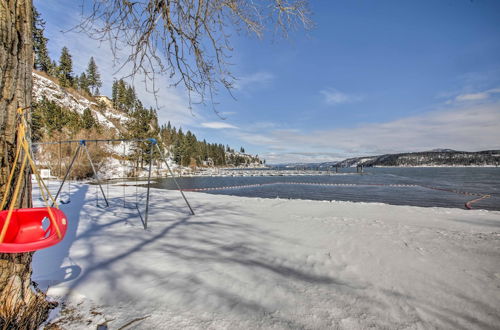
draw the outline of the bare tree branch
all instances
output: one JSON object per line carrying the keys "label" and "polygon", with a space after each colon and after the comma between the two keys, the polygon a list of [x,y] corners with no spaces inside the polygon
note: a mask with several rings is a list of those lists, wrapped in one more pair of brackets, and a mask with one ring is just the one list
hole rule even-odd
{"label": "bare tree branch", "polygon": [[[126,59],[119,68],[130,67],[129,77],[142,73],[148,81],[154,81],[157,74],[167,75],[173,82],[173,86],[183,86],[188,92],[190,103],[195,95],[201,104],[209,99],[211,104],[215,104],[214,98],[218,93],[220,86],[230,91],[234,84],[234,77],[231,72],[229,60],[232,49],[230,41],[231,33],[245,31],[261,39],[267,29],[272,27],[286,38],[291,29],[302,27],[307,29],[311,27],[307,0],[148,0],[139,1],[119,0],[93,0],[92,6],[82,6],[84,17],[82,21],[75,29],[95,39],[108,42],[115,57],[123,51],[127,51]],[[158,91],[153,85],[155,96]]]}

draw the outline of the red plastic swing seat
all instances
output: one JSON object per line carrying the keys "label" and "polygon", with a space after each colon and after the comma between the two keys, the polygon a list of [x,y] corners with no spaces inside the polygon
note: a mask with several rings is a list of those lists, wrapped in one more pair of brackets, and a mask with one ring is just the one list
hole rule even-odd
{"label": "red plastic swing seat", "polygon": [[[61,237],[58,237],[57,231],[54,225],[50,219],[49,213],[46,206],[36,208],[23,208],[14,210],[3,241],[0,245],[0,252],[5,253],[14,253],[29,252],[47,248],[60,242],[64,238],[67,227],[67,217],[62,211],[56,208],[50,208],[60,231]],[[0,228],[2,228],[8,214],[8,210],[0,211]]]}

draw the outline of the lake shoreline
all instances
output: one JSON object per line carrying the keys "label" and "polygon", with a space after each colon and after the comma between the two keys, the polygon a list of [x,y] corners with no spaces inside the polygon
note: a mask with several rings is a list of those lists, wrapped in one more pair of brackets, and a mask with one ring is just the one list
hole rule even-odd
{"label": "lake shoreline", "polygon": [[[493,328],[500,322],[500,267],[496,261],[500,227],[500,212],[470,211],[447,208],[428,208],[370,203],[333,202],[254,198],[185,192],[196,214],[192,216],[178,191],[151,189],[148,229],[143,229],[140,213],[144,216],[144,187],[139,187],[139,199],[135,199],[135,188],[124,189],[120,186],[109,185],[109,207],[97,206],[94,186],[78,183],[72,187],[71,202],[61,207],[68,217],[68,232],[60,244],[35,253],[33,261],[33,278],[50,297],[60,302],[63,310],[56,310],[49,319],[69,329],[87,329],[105,323],[116,329],[133,319],[140,319],[139,327],[146,329],[184,329],[229,328],[234,329],[283,328],[465,328],[470,329]],[[35,189],[34,201],[41,203]]]}

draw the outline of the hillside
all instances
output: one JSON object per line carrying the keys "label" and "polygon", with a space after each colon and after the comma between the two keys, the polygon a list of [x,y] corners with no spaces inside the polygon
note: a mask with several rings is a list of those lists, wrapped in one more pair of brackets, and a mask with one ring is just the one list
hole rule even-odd
{"label": "hillside", "polygon": [[[125,132],[123,125],[130,120],[130,116],[126,112],[115,110],[110,103],[105,101],[110,99],[106,97],[91,97],[83,94],[71,88],[65,88],[60,86],[56,78],[54,78],[42,72],[33,71],[33,102],[40,102],[44,99],[48,101],[53,102],[64,109],[71,111],[83,116],[85,109],[90,109],[92,116],[96,119],[97,123],[107,129],[110,136],[115,135],[123,135]],[[101,99],[104,101],[100,102]]]}
{"label": "hillside", "polygon": [[[236,151],[225,144],[200,141],[191,131],[184,132],[181,127],[177,128],[170,123],[166,124],[159,124],[156,110],[144,107],[136,95],[133,87],[122,80],[115,81],[113,88],[114,95],[110,98],[104,95],[94,96],[87,92],[70,87],[62,87],[58,79],[43,72],[33,71],[33,138],[35,142],[47,142],[63,140],[98,139],[135,139],[156,138],[167,152],[171,160],[180,166],[193,168],[200,167],[218,167],[261,166],[259,157]],[[106,157],[121,160],[128,158],[131,162],[135,159],[135,167],[142,166],[148,161],[144,155],[146,146],[142,146],[143,151],[128,150],[126,155],[122,154],[122,146],[108,144],[99,151],[95,151],[93,156],[100,158]],[[65,162],[71,155],[71,150],[63,150],[63,155],[60,155],[61,150],[46,147],[45,164],[58,162],[61,156]]]}
{"label": "hillside", "polygon": [[497,166],[500,162],[500,150],[492,150],[473,152],[458,151],[446,149],[423,152],[404,153],[394,154],[390,154],[368,157],[361,157],[351,158],[335,163],[335,162],[330,165],[337,165],[343,167],[354,167],[360,165],[367,167],[378,166],[465,166]]}

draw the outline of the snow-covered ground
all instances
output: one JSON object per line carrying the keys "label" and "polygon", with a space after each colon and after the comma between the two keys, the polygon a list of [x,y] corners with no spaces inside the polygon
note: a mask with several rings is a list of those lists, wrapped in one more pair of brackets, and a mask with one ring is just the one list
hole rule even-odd
{"label": "snow-covered ground", "polygon": [[[186,193],[197,215],[191,216],[179,192],[152,189],[148,229],[144,231],[135,203],[135,187],[105,186],[111,204],[109,208],[96,206],[94,185],[79,184],[72,186],[71,204],[61,205],[69,220],[69,228],[63,243],[35,253],[33,277],[50,296],[64,302],[65,307],[52,314],[52,321],[67,329],[95,329],[98,323],[112,329],[199,329],[359,329],[374,328],[397,329],[492,329],[500,326],[500,212],[386,205],[382,204],[247,198],[197,193]],[[144,217],[144,189],[139,187],[138,206]],[[125,208],[123,197],[124,188],[126,193]]]}

